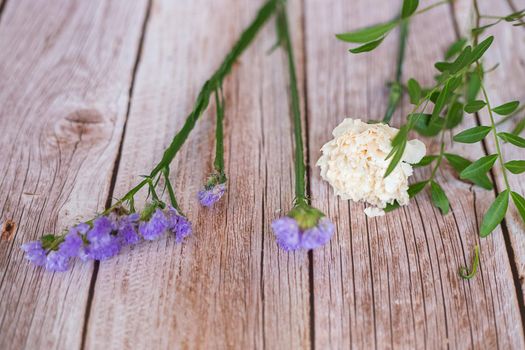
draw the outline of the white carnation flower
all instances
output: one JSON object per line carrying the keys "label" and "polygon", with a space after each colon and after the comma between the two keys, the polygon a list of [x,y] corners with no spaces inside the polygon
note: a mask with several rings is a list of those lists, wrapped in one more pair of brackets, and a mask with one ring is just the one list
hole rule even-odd
{"label": "white carnation flower", "polygon": [[384,215],[383,207],[396,201],[401,205],[407,205],[409,201],[408,191],[408,178],[413,172],[411,164],[418,163],[426,153],[426,147],[422,142],[416,139],[408,141],[402,159],[393,171],[384,179],[384,175],[391,159],[385,160],[392,148],[391,143],[392,138],[397,134],[398,130],[385,124],[367,124],[358,119],[347,118],[333,130],[334,139],[325,144],[321,149],[322,155],[317,163],[321,170],[321,176],[334,188],[335,194],[340,196],[344,200],[363,201],[368,203],[372,206],[365,209],[365,214],[371,217]]}

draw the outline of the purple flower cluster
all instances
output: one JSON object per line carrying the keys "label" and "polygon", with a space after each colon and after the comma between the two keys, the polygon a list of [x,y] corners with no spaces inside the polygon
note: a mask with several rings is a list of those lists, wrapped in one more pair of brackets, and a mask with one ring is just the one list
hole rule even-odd
{"label": "purple flower cluster", "polygon": [[326,217],[321,217],[316,225],[306,229],[301,229],[297,220],[289,216],[285,216],[273,221],[272,228],[279,246],[286,251],[302,249],[310,250],[321,246],[327,243],[333,234],[334,230],[334,224]]}
{"label": "purple flower cluster", "polygon": [[209,187],[206,187],[198,193],[199,202],[206,207],[210,207],[216,203],[224,194],[226,190],[226,183],[220,183]]}
{"label": "purple flower cluster", "polygon": [[92,226],[82,223],[72,227],[64,237],[56,237],[44,243],[44,239],[23,244],[21,248],[26,254],[26,259],[38,266],[42,266],[51,271],[66,271],[69,267],[70,260],[77,257],[83,261],[92,260],[106,260],[118,254],[123,246],[138,244],[142,238],[149,241],[157,239],[167,232],[172,233],[179,243],[192,232],[191,223],[173,207],[169,206],[163,210],[157,208],[148,220],[141,221],[138,213],[119,215],[114,212],[106,216],[100,216],[94,220]]}

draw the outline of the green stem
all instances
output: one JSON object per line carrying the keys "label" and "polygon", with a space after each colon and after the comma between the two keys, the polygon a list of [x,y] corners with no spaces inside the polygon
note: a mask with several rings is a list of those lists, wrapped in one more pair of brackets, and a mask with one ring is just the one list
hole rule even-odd
{"label": "green stem", "polygon": [[215,91],[216,113],[216,131],[215,129],[216,143],[215,156],[214,167],[219,175],[219,183],[223,183],[226,182],[226,178],[224,170],[224,156],[223,133],[224,105],[224,99],[221,86]]}
{"label": "green stem", "polygon": [[176,198],[173,187],[170,180],[169,179],[169,167],[168,169],[167,167],[163,169],[163,173],[170,200],[172,207],[176,209],[181,215],[183,215],[176,199]]}
{"label": "green stem", "polygon": [[399,43],[397,58],[396,69],[396,76],[395,81],[390,88],[389,103],[383,119],[383,122],[388,124],[390,121],[395,110],[399,104],[401,100],[402,94],[402,89],[401,84],[403,64],[404,59],[409,26],[409,21],[410,20],[406,19],[401,21]]}
{"label": "green stem", "polygon": [[413,15],[418,15],[428,11],[434,8],[439,6],[450,2],[452,0],[441,0],[443,1],[439,1],[420,10],[416,11]]}
{"label": "green stem", "polygon": [[494,138],[495,145],[497,154],[506,187],[509,192],[511,191],[507,175],[505,166],[504,165],[504,161],[499,142],[499,139],[497,134],[497,130],[492,110],[488,96],[487,92],[483,83],[481,66],[478,61],[477,66],[478,72],[480,79],[481,84],[481,88],[488,110],[491,123],[491,127]]}
{"label": "green stem", "polygon": [[302,132],[300,108],[300,102],[298,90],[295,63],[293,50],[289,32],[288,22],[286,6],[283,2],[279,7],[277,14],[277,23],[279,38],[287,54],[290,85],[291,111],[292,112],[294,128],[295,148],[295,205],[308,204],[306,196],[306,185],[305,181],[306,175],[306,167],[304,161],[304,149],[302,137]]}
{"label": "green stem", "polygon": [[256,17],[251,24],[247,27],[219,67],[208,81],[203,85],[195,103],[193,111],[189,115],[180,131],[176,134],[168,148],[165,151],[161,160],[150,173],[151,178],[155,177],[162,169],[170,164],[184,143],[200,117],[208,105],[210,96],[221,84],[224,78],[230,71],[233,64],[252,41],[260,30],[272,15],[276,8],[278,0],[268,0],[260,9]]}

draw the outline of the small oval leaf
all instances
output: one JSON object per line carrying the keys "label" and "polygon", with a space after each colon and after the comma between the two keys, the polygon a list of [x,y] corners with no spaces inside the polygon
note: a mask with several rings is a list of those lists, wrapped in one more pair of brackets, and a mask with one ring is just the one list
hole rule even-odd
{"label": "small oval leaf", "polygon": [[525,160],[515,160],[507,162],[504,165],[507,170],[514,174],[519,174],[525,172]]}
{"label": "small oval leaf", "polygon": [[418,6],[419,2],[419,0],[404,0],[403,3],[401,14],[401,17],[404,18],[410,17],[416,10]]}
{"label": "small oval leaf", "polygon": [[524,223],[525,221],[525,198],[524,198],[519,194],[516,192],[511,192],[511,196],[514,203],[523,221]]}
{"label": "small oval leaf", "polygon": [[509,194],[509,190],[505,190],[498,195],[485,214],[481,225],[480,232],[480,237],[487,237],[501,222],[505,216],[506,212],[508,208]]}
{"label": "small oval leaf", "polygon": [[488,38],[484,40],[475,47],[472,50],[472,52],[470,58],[470,62],[474,62],[481,58],[486,51],[491,45],[494,39],[493,35],[488,37]]}
{"label": "small oval leaf", "polygon": [[431,183],[431,197],[432,201],[436,207],[438,207],[443,215],[445,215],[449,212],[449,208],[450,206],[449,201],[445,193],[441,187],[437,182],[433,181]]}
{"label": "small oval leaf", "polygon": [[491,127],[485,126],[478,126],[463,131],[453,137],[453,141],[464,143],[474,143],[480,141],[491,131]]}
{"label": "small oval leaf", "polygon": [[397,22],[390,22],[382,23],[364,28],[351,32],[339,34],[336,35],[337,38],[341,40],[346,42],[357,43],[367,43],[379,39],[387,33],[396,26]]}
{"label": "small oval leaf", "polygon": [[525,148],[525,139],[519,136],[509,133],[503,132],[501,132],[497,134],[503,141],[508,142],[512,144],[521,148]]}
{"label": "small oval leaf", "polygon": [[407,84],[408,92],[410,98],[410,102],[415,105],[418,103],[421,98],[421,87],[419,83],[414,79],[410,78]]}
{"label": "small oval leaf", "polygon": [[379,39],[371,42],[369,42],[363,45],[349,50],[350,52],[355,54],[360,53],[367,52],[371,51],[376,48],[381,44],[385,37],[383,37]]}
{"label": "small oval leaf", "polygon": [[429,165],[435,160],[439,157],[435,155],[427,155],[422,158],[420,162],[417,163],[412,165],[412,167],[416,168],[417,167],[423,167]]}
{"label": "small oval leaf", "polygon": [[508,115],[515,111],[518,107],[519,105],[519,101],[511,101],[496,107],[492,109],[493,112],[500,115]]}
{"label": "small oval leaf", "polygon": [[479,159],[468,166],[460,173],[460,179],[471,179],[478,176],[485,174],[491,169],[498,157],[497,153],[491,155],[485,156]]}
{"label": "small oval leaf", "polygon": [[476,101],[472,101],[466,104],[464,108],[465,112],[469,113],[473,113],[477,112],[486,106],[486,102],[481,100],[474,100]]}

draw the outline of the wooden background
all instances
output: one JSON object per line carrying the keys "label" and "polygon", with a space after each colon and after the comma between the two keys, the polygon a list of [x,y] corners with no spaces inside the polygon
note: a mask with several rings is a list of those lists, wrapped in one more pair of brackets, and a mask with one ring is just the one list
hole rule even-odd
{"label": "wooden background", "polygon": [[[345,117],[379,119],[384,113],[388,91],[384,83],[393,78],[398,36],[394,33],[374,53],[351,56],[347,45],[334,39],[334,34],[392,18],[400,9],[400,1],[374,0],[288,0],[304,114],[310,189],[313,202],[335,222],[337,231],[329,244],[313,252],[285,252],[277,248],[269,224],[290,209],[293,196],[292,138],[287,95],[287,67],[282,50],[267,54],[276,39],[274,24],[267,25],[234,67],[224,86],[226,98],[225,152],[230,191],[213,210],[200,208],[195,197],[211,168],[214,144],[213,110],[205,114],[178,157],[172,174],[180,200],[194,225],[194,235],[183,245],[177,245],[172,238],[141,244],[104,263],[75,263],[70,272],[53,274],[25,263],[19,245],[49,232],[58,232],[80,219],[87,219],[122,194],[152,168],[191,108],[200,86],[217,66],[263,1],[81,0],[39,1],[27,0],[0,0],[0,171],[0,221],[11,219],[17,224],[11,239],[0,241],[0,349],[170,349],[411,348],[524,348],[525,229],[512,205],[503,225],[481,243],[481,268],[475,279],[465,282],[457,276],[458,267],[470,264],[473,245],[479,242],[478,229],[482,215],[504,184],[498,168],[491,173],[498,187],[488,192],[459,181],[453,171],[445,166],[439,178],[451,200],[451,213],[443,217],[431,204],[427,193],[420,195],[409,206],[380,218],[368,219],[363,213],[364,205],[338,200],[315,167],[321,145],[331,138],[331,130]],[[470,0],[461,0],[416,17],[412,22],[404,78],[415,77],[426,84],[432,83],[433,62],[441,58],[446,47],[464,33],[470,20]],[[525,30],[502,23],[491,31],[497,39],[487,54],[487,67],[499,62],[500,67],[486,78],[493,105],[513,99],[525,101]],[[452,146],[473,158],[495,152],[490,138],[483,144]],[[513,12],[506,0],[482,0],[482,13],[503,15]],[[506,160],[524,158],[514,147],[504,145]],[[511,176],[513,187],[525,193],[523,177]],[[407,107],[406,102],[392,120],[399,126]],[[428,176],[428,170],[416,170],[415,180]],[[478,119],[466,117],[464,127],[478,124]],[[525,1],[515,1],[516,8],[524,8]],[[427,143],[432,153],[439,145]]]}

